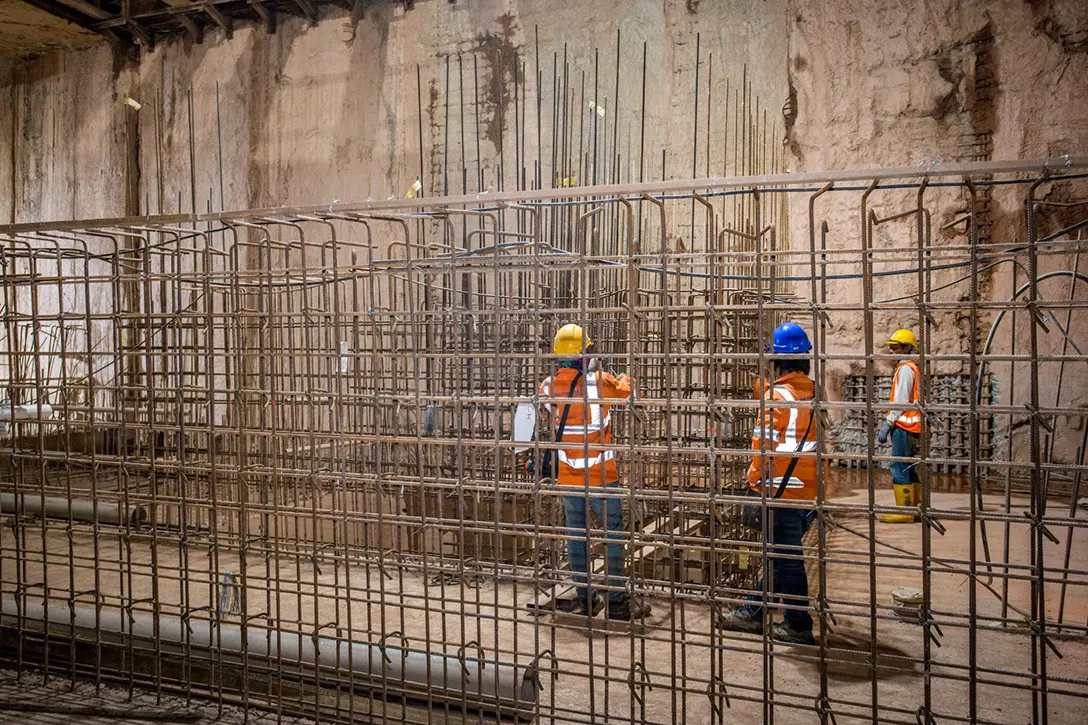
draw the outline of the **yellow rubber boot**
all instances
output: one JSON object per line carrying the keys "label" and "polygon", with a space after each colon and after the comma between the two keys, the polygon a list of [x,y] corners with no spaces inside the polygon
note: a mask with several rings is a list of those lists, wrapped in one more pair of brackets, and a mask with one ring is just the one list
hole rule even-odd
{"label": "yellow rubber boot", "polygon": [[[901,507],[914,508],[917,502],[916,497],[916,484],[899,485],[893,484],[893,489],[895,497],[895,503],[897,507]],[[880,520],[885,523],[913,523],[915,520],[915,513],[906,513],[902,514],[886,514],[882,516]]]}
{"label": "yellow rubber boot", "polygon": [[[916,508],[921,502],[921,495],[922,497],[921,485],[918,483],[914,483],[912,486],[912,499]],[[920,520],[920,516],[915,512],[915,520]]]}

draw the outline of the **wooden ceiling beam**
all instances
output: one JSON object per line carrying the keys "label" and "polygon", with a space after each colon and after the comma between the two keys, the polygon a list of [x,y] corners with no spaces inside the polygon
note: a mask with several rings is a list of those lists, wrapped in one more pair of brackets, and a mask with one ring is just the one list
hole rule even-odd
{"label": "wooden ceiling beam", "polygon": [[264,24],[266,32],[273,35],[276,31],[276,16],[275,11],[269,9],[259,0],[249,0],[250,5],[261,19]]}
{"label": "wooden ceiling beam", "polygon": [[98,20],[104,20],[111,17],[110,13],[97,6],[83,0],[56,0],[56,1],[91,18]]}
{"label": "wooden ceiling beam", "polygon": [[177,17],[178,22],[186,31],[192,39],[194,43],[199,43],[203,42],[203,27],[186,14],[179,14]]}
{"label": "wooden ceiling beam", "polygon": [[204,2],[202,6],[203,11],[211,17],[224,31],[229,39],[233,36],[233,25],[231,19],[227,18],[213,3]]}
{"label": "wooden ceiling beam", "polygon": [[294,0],[295,4],[300,8],[313,25],[318,22],[318,12],[316,6],[309,0]]}
{"label": "wooden ceiling beam", "polygon": [[148,48],[154,47],[154,39],[152,35],[135,20],[127,20],[123,28],[128,31],[131,35]]}

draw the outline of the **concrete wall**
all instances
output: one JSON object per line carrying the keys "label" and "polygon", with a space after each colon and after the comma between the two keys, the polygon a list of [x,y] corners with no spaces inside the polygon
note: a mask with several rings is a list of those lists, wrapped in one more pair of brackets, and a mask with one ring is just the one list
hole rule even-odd
{"label": "concrete wall", "polygon": [[[610,153],[599,153],[598,181],[606,178],[637,179],[639,142],[646,138],[645,178],[661,178],[661,148],[668,178],[733,171],[703,149],[692,150],[696,40],[700,54],[700,129],[710,97],[713,150],[724,142],[727,97],[746,76],[771,124],[785,130],[785,163],[794,171],[905,165],[937,160],[1031,157],[1086,152],[1088,130],[1088,4],[1067,1],[943,0],[921,4],[881,0],[769,0],[765,2],[690,0],[486,0],[454,4],[425,0],[410,11],[384,3],[358,22],[332,8],[314,28],[297,19],[283,21],[276,35],[242,25],[229,40],[212,30],[200,46],[178,36],[135,58],[120,59],[106,45],[24,61],[0,76],[12,102],[0,112],[0,222],[321,203],[402,195],[422,172],[424,195],[504,188],[559,174],[551,165],[553,71],[562,77],[564,52],[578,116],[571,127],[594,122],[588,100],[606,107],[601,136],[618,125],[616,177]],[[1007,189],[983,197],[984,242],[1023,239],[1023,189]],[[855,200],[842,195],[822,202],[832,246],[849,249],[860,244]],[[965,315],[949,313],[932,330],[937,351],[962,352],[973,335]],[[1044,401],[1088,407],[1080,371],[1066,371],[1060,397],[1055,370],[1045,374]],[[839,314],[828,342],[832,351],[856,353],[862,341],[861,316]],[[959,190],[932,190],[926,198],[937,211],[935,227],[967,209]],[[1007,300],[1016,281],[1003,268],[983,277],[980,295]],[[912,228],[906,223],[879,229],[873,243],[880,249],[913,243]],[[876,314],[877,337],[901,325],[916,326],[918,316],[891,310]],[[884,278],[878,300],[916,293],[914,277]],[[910,194],[880,193],[873,200],[878,215],[910,208]],[[858,283],[832,284],[830,301],[855,303],[862,297]],[[1077,415],[1059,452],[1071,457],[1084,419]],[[647,49],[646,126],[640,124],[643,42]],[[808,245],[803,215],[795,212],[791,244]],[[938,294],[939,301],[965,300],[962,283]],[[1069,269],[1073,257],[1045,259],[1044,268]],[[618,107],[615,69],[616,31],[621,35]],[[1023,386],[1009,386],[1003,399],[1022,403]],[[999,334],[996,350],[1011,350],[1014,334]],[[950,230],[937,241],[962,245],[965,237]],[[843,364],[830,370],[831,381],[859,367]],[[938,286],[959,276],[952,270],[933,277]],[[194,110],[191,165],[189,90]],[[139,112],[123,103],[128,96],[142,104]],[[537,115],[538,67],[543,111]],[[938,371],[959,372],[951,361]],[[983,314],[982,335],[993,318]],[[1009,381],[1011,368],[994,372]]]}
{"label": "concrete wall", "polygon": [[[660,175],[661,148],[668,148],[667,175],[691,175],[696,39],[699,35],[704,115],[708,71],[720,106],[728,77],[735,88],[746,74],[754,94],[775,110],[784,101],[786,71],[785,0],[716,2],[493,0],[452,5],[432,0],[406,11],[398,4],[382,4],[357,23],[342,11],[328,8],[317,26],[288,18],[274,35],[243,25],[228,40],[215,30],[198,46],[178,36],[125,63],[114,58],[108,47],[45,57],[18,65],[9,81],[13,104],[0,129],[0,147],[10,150],[0,168],[0,221],[25,221],[179,211],[197,210],[234,209],[381,198],[404,193],[422,172],[425,195],[514,186],[519,159],[525,179],[551,175],[553,72],[568,58],[568,86],[582,112],[587,140],[594,116],[587,106],[595,98],[607,111],[598,121],[601,138],[618,124],[617,151],[622,158],[621,179],[637,173],[643,44],[647,44],[646,140],[649,174]],[[188,93],[192,90],[195,164],[191,177]],[[617,30],[620,34],[619,107],[615,107]],[[543,111],[538,131],[537,99],[538,57]],[[601,143],[598,180],[603,180],[605,158],[614,166]],[[520,157],[514,152],[516,127],[524,126]],[[514,101],[515,57],[520,61],[517,84],[524,98]],[[143,104],[138,112],[123,104],[126,95]],[[421,152],[419,98],[423,107]],[[125,159],[135,153],[138,169]],[[538,132],[545,152],[538,155]]]}

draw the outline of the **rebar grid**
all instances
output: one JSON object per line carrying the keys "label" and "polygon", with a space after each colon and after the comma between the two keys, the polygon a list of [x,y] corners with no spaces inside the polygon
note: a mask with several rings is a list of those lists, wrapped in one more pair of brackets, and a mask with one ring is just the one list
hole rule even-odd
{"label": "rebar grid", "polygon": [[[1059,722],[1083,706],[1088,608],[1080,495],[1086,424],[1070,388],[1083,378],[1085,296],[1079,267],[1086,163],[1073,159],[848,174],[836,179],[739,179],[498,194],[487,202],[471,198],[5,227],[3,369],[7,392],[1,572],[3,655],[18,668],[77,675],[332,721],[424,722],[439,717],[491,722],[513,717],[553,722],[926,722]],[[557,366],[550,337],[566,321],[592,332],[601,368],[632,373],[639,395],[613,411],[623,501],[628,592],[655,607],[646,623],[625,627],[562,612],[570,596],[560,498],[571,489],[525,472],[524,458],[549,447],[547,434],[523,444],[510,437],[516,405],[555,403],[536,388]],[[737,522],[755,419],[765,406],[753,394],[771,329],[784,318],[801,322],[814,338],[813,367],[818,461],[843,460],[864,470],[821,470],[816,522],[797,555],[807,563],[818,646],[798,647],[716,629],[713,615],[745,601],[765,572],[766,546]],[[922,431],[920,526],[895,528],[877,520],[896,511],[875,434],[887,404],[874,383],[894,359],[878,346],[899,325],[919,332],[920,404],[931,420],[956,420],[957,453],[935,455],[941,430]],[[973,198],[980,186],[1012,210],[981,246]],[[861,445],[839,446],[832,432],[846,418],[863,422]],[[974,395],[941,396],[934,382],[952,374],[973,382]],[[889,594],[898,585],[919,588],[922,604],[906,609]],[[870,396],[842,394],[845,374],[860,375]],[[993,450],[978,447],[983,429],[994,431]],[[764,508],[805,506],[804,502],[764,500]],[[779,235],[788,208],[794,235]]]}

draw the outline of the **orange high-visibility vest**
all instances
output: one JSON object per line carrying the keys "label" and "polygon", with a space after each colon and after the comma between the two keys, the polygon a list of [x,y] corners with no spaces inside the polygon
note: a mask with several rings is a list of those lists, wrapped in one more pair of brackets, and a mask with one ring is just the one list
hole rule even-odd
{"label": "orange high-visibility vest", "polygon": [[908,360],[900,363],[897,367],[893,378],[890,402],[903,406],[903,401],[897,402],[894,398],[897,387],[900,370],[905,367],[909,367],[913,372],[914,376],[909,405],[912,407],[906,407],[894,423],[899,427],[910,433],[921,434],[921,425],[922,413],[917,407],[913,407],[918,400],[918,385],[920,374],[916,363]]}
{"label": "orange high-visibility vest", "polygon": [[[817,450],[815,420],[809,425],[813,412],[811,408],[774,406],[775,401],[794,402],[812,400],[814,393],[814,382],[802,372],[795,371],[778,378],[765,392],[766,408],[752,435],[752,448],[755,453],[747,475],[750,487],[757,492],[761,491],[763,471],[762,449],[764,445],[771,459],[768,465],[773,477],[773,485],[767,489],[767,495],[773,497],[780,486],[792,458],[798,453],[812,453]],[[813,456],[799,458],[782,496],[787,499],[814,500],[817,495],[817,463]]]}
{"label": "orange high-visibility vest", "polygon": [[[561,447],[557,451],[558,465],[557,482],[566,485],[587,485],[600,486],[617,482],[619,477],[614,451],[595,447],[612,444],[611,406],[606,400],[626,399],[632,393],[632,382],[625,376],[618,379],[608,373],[598,372],[584,376],[569,399],[570,411],[567,418]],[[577,370],[563,368],[540,384],[541,396],[564,399],[560,402],[554,402],[549,405],[553,418],[553,433],[557,431],[571,385],[577,375]]]}

